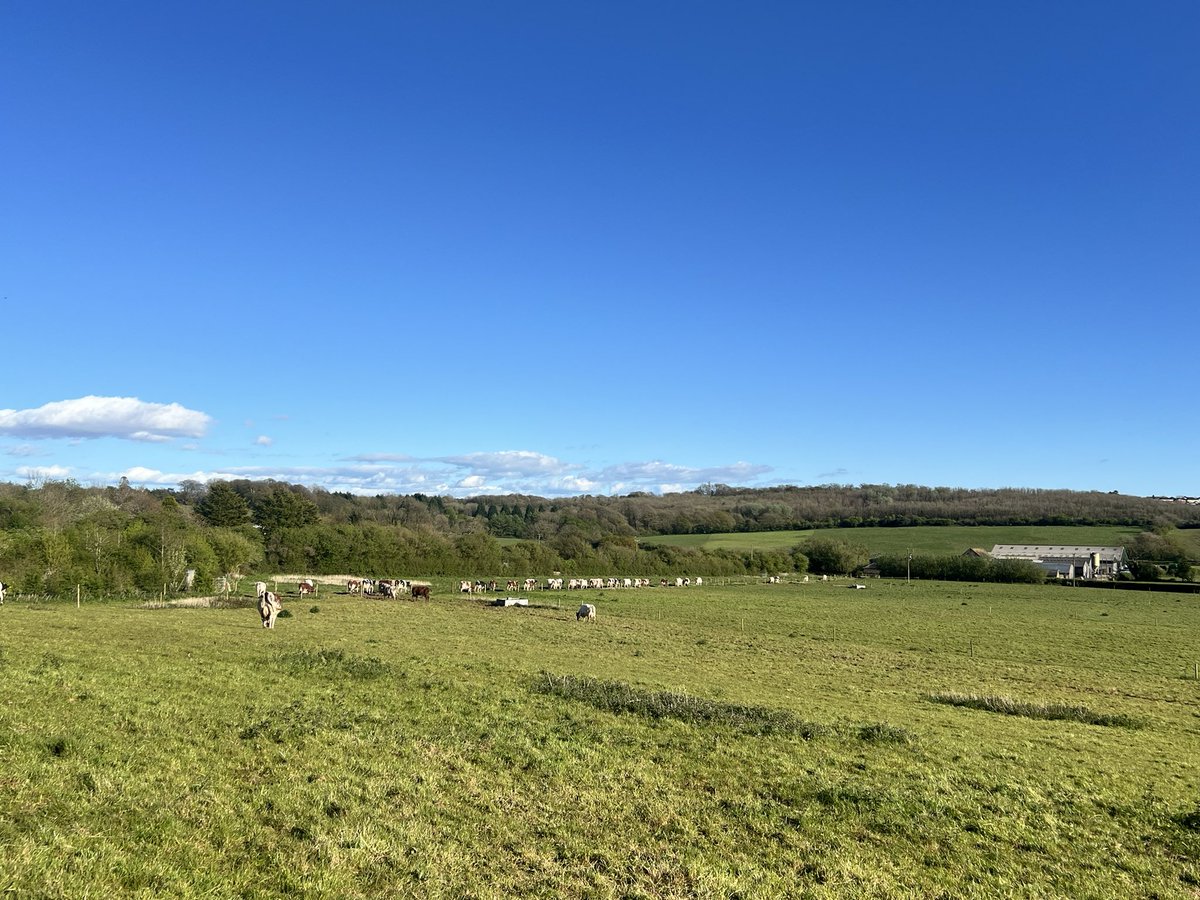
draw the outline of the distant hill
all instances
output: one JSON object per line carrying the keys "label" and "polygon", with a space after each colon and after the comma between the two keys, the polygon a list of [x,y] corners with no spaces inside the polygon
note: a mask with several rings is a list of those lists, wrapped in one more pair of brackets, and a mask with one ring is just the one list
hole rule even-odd
{"label": "distant hill", "polygon": [[[990,550],[993,545],[1003,543],[1106,546],[1122,546],[1142,530],[1125,526],[912,526],[908,527],[872,527],[839,529],[834,533],[837,538],[866,546],[870,555],[914,553],[928,555],[960,554],[972,546]],[[673,535],[642,538],[642,546],[670,546],[708,550],[724,549],[737,551],[790,549],[814,534],[830,535],[829,530],[793,530],[789,531],[703,535]]]}

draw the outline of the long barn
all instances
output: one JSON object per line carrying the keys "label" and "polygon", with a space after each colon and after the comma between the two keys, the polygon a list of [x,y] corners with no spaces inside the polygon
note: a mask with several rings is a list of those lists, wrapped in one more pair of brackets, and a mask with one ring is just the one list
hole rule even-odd
{"label": "long barn", "polygon": [[1032,561],[1046,569],[1052,576],[1060,578],[1111,578],[1128,568],[1124,547],[1073,546],[1055,545],[995,545],[990,554],[997,559],[1018,559]]}

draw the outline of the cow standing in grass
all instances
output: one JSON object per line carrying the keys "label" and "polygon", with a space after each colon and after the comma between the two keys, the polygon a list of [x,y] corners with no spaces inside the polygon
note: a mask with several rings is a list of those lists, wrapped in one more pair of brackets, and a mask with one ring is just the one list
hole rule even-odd
{"label": "cow standing in grass", "polygon": [[0,582],[0,605],[3,605],[6,593],[9,587],[6,583]]}
{"label": "cow standing in grass", "polygon": [[593,624],[596,620],[596,609],[595,605],[588,603],[583,603],[577,612],[577,621],[584,619]]}
{"label": "cow standing in grass", "polygon": [[265,591],[258,597],[258,608],[262,622],[263,627],[271,629],[275,628],[275,622],[278,615],[282,609],[282,605],[277,596],[272,591]]}

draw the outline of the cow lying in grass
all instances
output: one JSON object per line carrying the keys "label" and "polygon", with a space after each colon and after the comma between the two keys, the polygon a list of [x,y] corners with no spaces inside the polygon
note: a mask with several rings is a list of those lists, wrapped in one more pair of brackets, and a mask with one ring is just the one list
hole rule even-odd
{"label": "cow lying in grass", "polygon": [[282,605],[277,596],[273,592],[265,591],[258,597],[258,608],[262,622],[263,628],[274,628],[276,619],[282,609]]}
{"label": "cow lying in grass", "polygon": [[585,619],[590,622],[594,623],[596,619],[596,609],[595,605],[588,603],[583,603],[577,612],[577,622],[581,619]]}

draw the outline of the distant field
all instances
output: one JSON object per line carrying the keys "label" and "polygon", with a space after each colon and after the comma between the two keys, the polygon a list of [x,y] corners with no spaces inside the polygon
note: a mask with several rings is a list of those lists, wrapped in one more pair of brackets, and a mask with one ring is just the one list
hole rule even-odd
{"label": "distant field", "polygon": [[866,546],[872,555],[912,552],[933,555],[960,553],[971,547],[988,549],[997,544],[1031,544],[1097,546],[1119,546],[1141,531],[1140,528],[1116,526],[922,526],[918,527],[881,527],[693,535],[646,536],[639,541],[643,547],[657,545],[714,549],[748,550],[761,549],[790,549],[813,535],[848,541]]}
{"label": "distant field", "polygon": [[[379,601],[322,590],[319,599],[287,597],[275,631],[261,629],[254,608],[148,609],[131,604],[8,602],[0,609],[0,893],[16,897],[659,898],[1195,898],[1200,880],[1200,598],[1065,588],[871,580],[865,590],[847,590],[847,580],[766,585],[755,579],[700,587],[531,593],[529,608],[499,609],[457,596],[452,579],[436,579],[433,602]],[[597,605],[595,625],[574,621],[581,598]]]}

